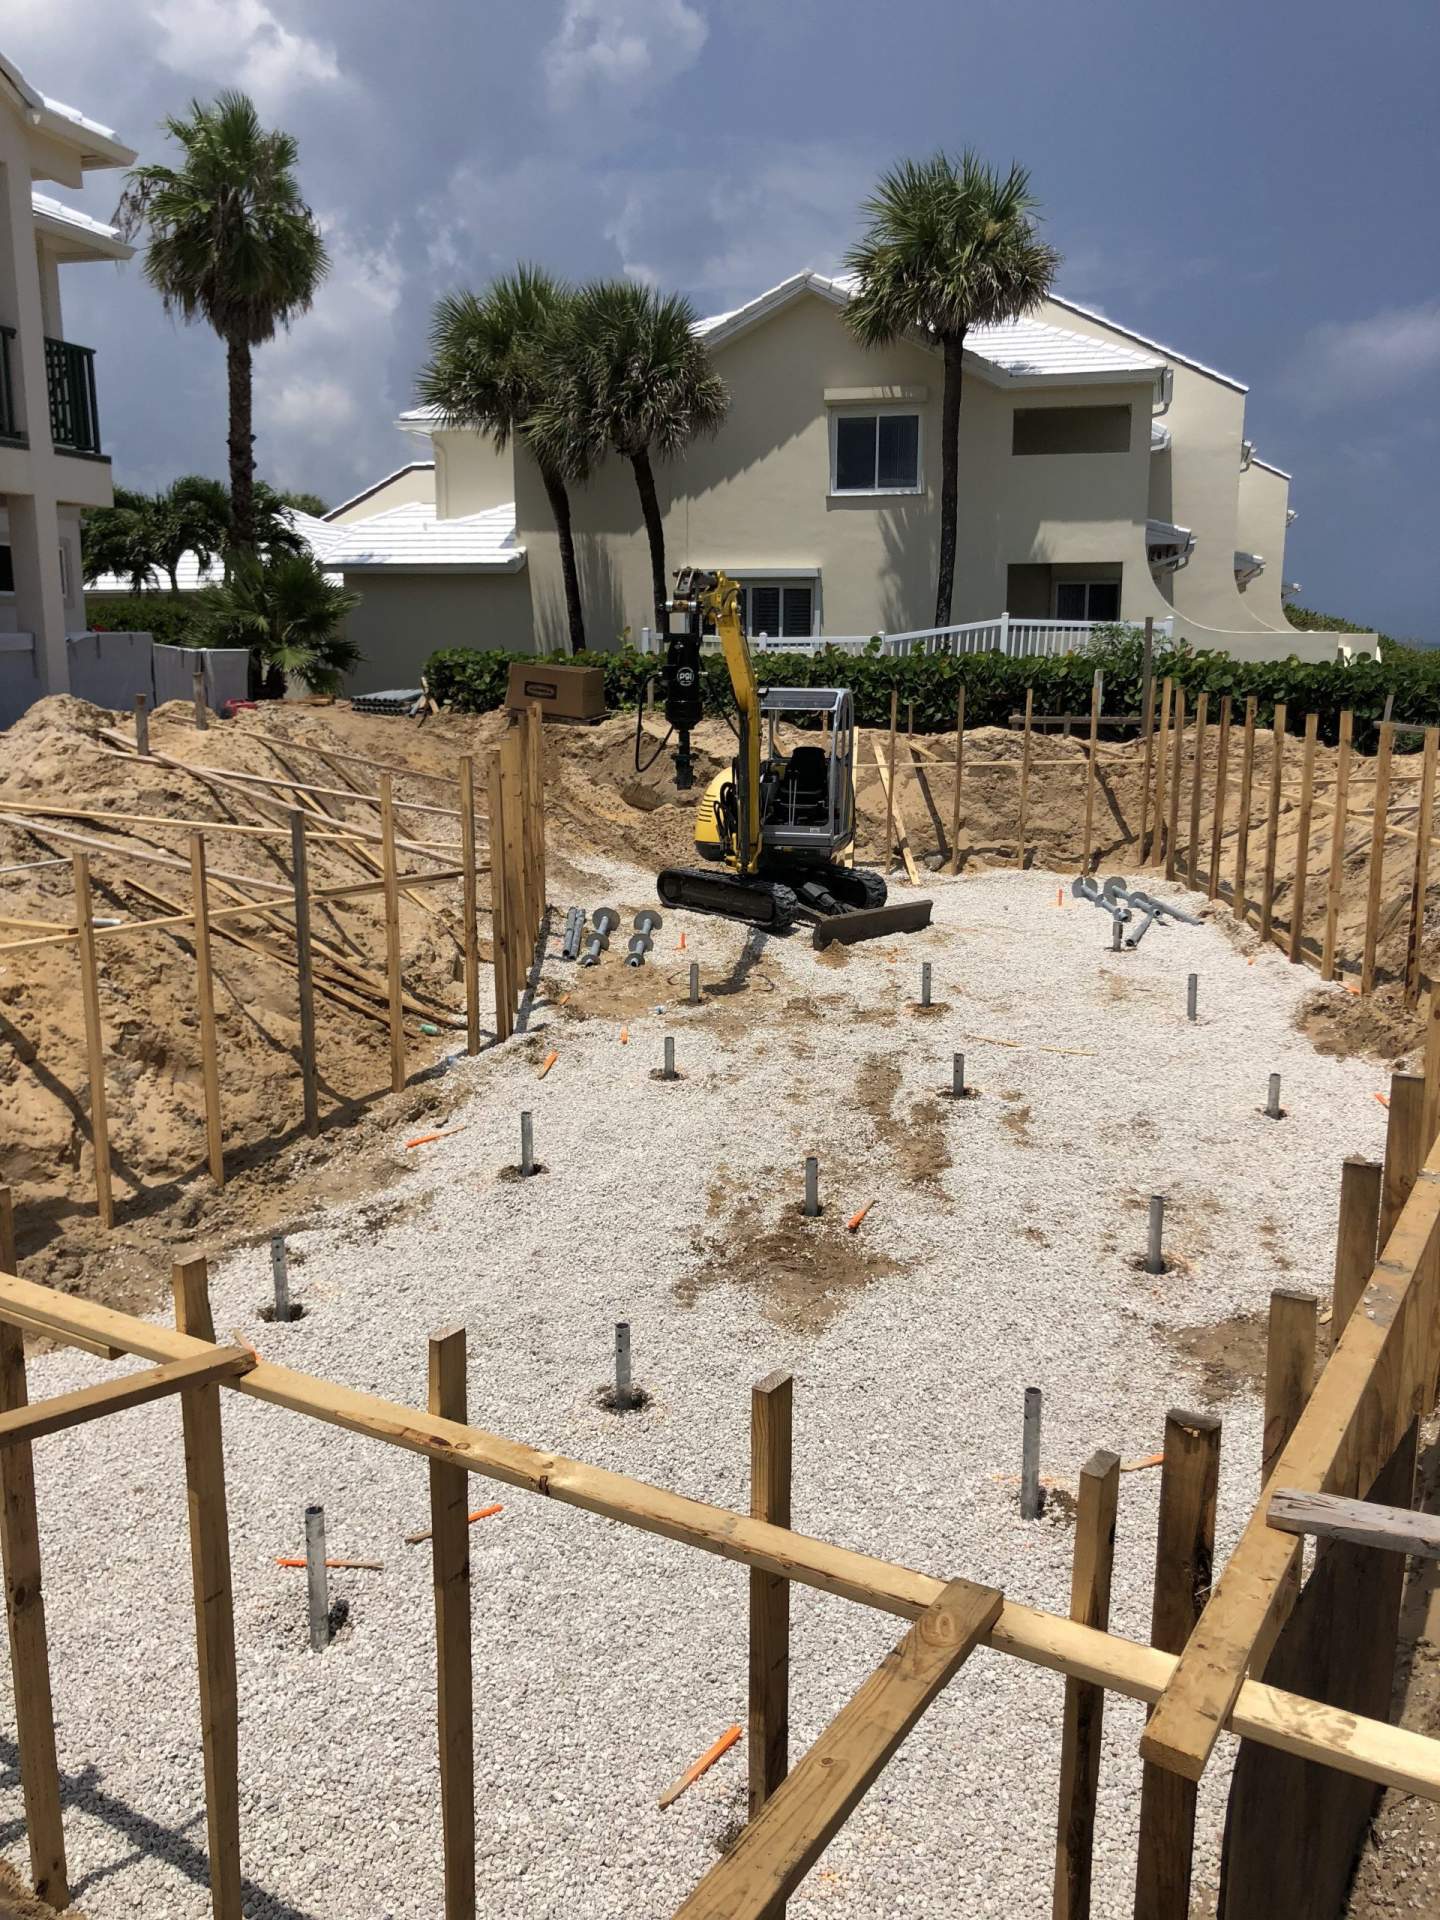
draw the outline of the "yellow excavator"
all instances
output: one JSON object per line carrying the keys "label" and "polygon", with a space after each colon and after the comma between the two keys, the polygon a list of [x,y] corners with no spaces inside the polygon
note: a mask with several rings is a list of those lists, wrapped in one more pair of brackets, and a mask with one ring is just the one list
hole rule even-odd
{"label": "yellow excavator", "polygon": [[[889,904],[884,876],[855,866],[854,709],[849,689],[760,688],[741,618],[739,585],[722,572],[678,571],[674,595],[667,607],[665,711],[671,734],[678,736],[674,757],[677,790],[695,784],[690,735],[703,713],[701,651],[706,628],[713,627],[727,666],[736,706],[738,749],[729,770],[714,776],[696,812],[695,841],[706,868],[665,868],[658,876],[659,897],[670,906],[737,918],[773,932],[785,932],[798,918],[814,922],[813,946],[854,942],[929,925],[932,902],[927,898]],[[793,734],[803,728],[811,737],[796,744]]]}

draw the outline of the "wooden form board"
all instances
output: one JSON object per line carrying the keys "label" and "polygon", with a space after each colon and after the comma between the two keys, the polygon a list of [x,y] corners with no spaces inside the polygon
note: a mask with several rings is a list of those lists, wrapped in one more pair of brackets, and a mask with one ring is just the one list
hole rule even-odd
{"label": "wooden form board", "polygon": [[[505,1484],[903,1618],[915,1620],[944,1593],[945,1582],[921,1572],[818,1540],[636,1480],[262,1360],[226,1388]],[[1440,1741],[1374,1720],[1355,1718],[1247,1679],[1239,1686],[1226,1726],[1242,1737],[1440,1801]],[[985,1637],[993,1650],[1148,1703],[1159,1699],[1180,1664],[1175,1656],[1007,1599]],[[209,1345],[150,1322],[0,1272],[0,1319],[67,1341],[85,1342],[161,1362],[212,1350]]]}
{"label": "wooden form board", "polygon": [[12,1447],[189,1389],[248,1371],[255,1363],[255,1354],[246,1348],[217,1348],[212,1356],[201,1355],[168,1363],[0,1413],[0,1447]]}
{"label": "wooden form board", "polygon": [[[432,1460],[429,1466],[433,1588],[435,1604],[437,1723],[444,1861],[444,1920],[474,1920],[476,1909],[476,1847],[471,1586],[468,1531],[468,1475],[461,1469]],[[433,1414],[463,1423],[468,1418],[465,1328],[455,1326],[431,1337],[428,1352],[428,1409]]]}
{"label": "wooden form board", "polygon": [[962,1580],[952,1582],[869,1677],[733,1845],[675,1912],[675,1920],[759,1920],[799,1885],[920,1718],[962,1666],[1001,1610],[1001,1594]]}
{"label": "wooden form board", "polygon": [[1293,1534],[1350,1543],[1430,1559],[1440,1559],[1440,1517],[1423,1511],[1332,1495],[1277,1488],[1272,1492],[1267,1509],[1268,1526]]}
{"label": "wooden form board", "polygon": [[[1104,1715],[1104,1690],[1067,1676],[1063,1711],[1056,1853],[1052,1900],[1052,1920],[1089,1920],[1095,1827]],[[1081,1469],[1075,1520],[1070,1617],[1087,1626],[1103,1630],[1108,1627],[1119,1492],[1119,1455],[1101,1450]]]}
{"label": "wooden form board", "polygon": [[[1387,1237],[1357,1310],[1343,1328],[1319,1381],[1273,1471],[1271,1484],[1303,1491],[1355,1493],[1374,1479],[1394,1450],[1410,1421],[1426,1361],[1419,1335],[1436,1312],[1433,1250],[1440,1241],[1440,1147],[1433,1145]],[[1143,1756],[1192,1780],[1200,1777],[1288,1583],[1295,1542],[1268,1527],[1263,1493],[1141,1739]]]}

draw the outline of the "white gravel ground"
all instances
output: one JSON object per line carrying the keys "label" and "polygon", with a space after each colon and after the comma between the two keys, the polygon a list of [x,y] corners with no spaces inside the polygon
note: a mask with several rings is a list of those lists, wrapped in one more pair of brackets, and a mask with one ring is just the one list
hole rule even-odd
{"label": "white gravel ground", "polygon": [[[561,1061],[541,1084],[523,1040],[455,1069],[474,1084],[456,1137],[407,1155],[400,1184],[293,1237],[302,1322],[275,1328],[256,1317],[270,1282],[263,1246],[226,1260],[212,1275],[216,1325],[319,1375],[423,1405],[427,1333],[461,1320],[470,1328],[471,1416],[480,1425],[724,1504],[746,1503],[749,1384],[777,1366],[796,1374],[795,1525],[814,1534],[1065,1611],[1072,1531],[1060,1512],[1023,1524],[1016,1497],[1023,1387],[1044,1388],[1044,1472],[1067,1482],[1097,1446],[1133,1458],[1159,1446],[1167,1406],[1196,1404],[1197,1378],[1158,1330],[1263,1308],[1274,1285],[1328,1286],[1340,1158],[1383,1146],[1378,1067],[1317,1056],[1291,1022],[1315,975],[1264,952],[1250,965],[1218,928],[1153,930],[1137,953],[1112,957],[1103,916],[1057,896],[1053,875],[1001,873],[934,882],[935,923],[926,934],[855,948],[844,967],[821,966],[803,937],[765,944],[774,992],[631,1019],[624,1049],[614,1023],[553,1020]],[[658,1791],[746,1708],[744,1570],[544,1501],[501,1490],[504,1513],[472,1529],[481,1911],[535,1919],[668,1914],[702,1873],[745,1801],[743,1745],[663,1816]],[[429,1552],[400,1542],[429,1518],[423,1461],[232,1395],[225,1402],[240,1682],[246,1914],[284,1920],[433,1916],[441,1910]],[[37,1457],[55,1690],[74,1892],[93,1920],[208,1913],[179,1412],[167,1402],[39,1443]],[[982,1650],[928,1715],[793,1902],[793,1911],[868,1919],[1049,1915],[1061,1680]],[[767,1222],[798,1201],[805,1152],[817,1151],[831,1209],[878,1202],[860,1233],[899,1270],[854,1293],[819,1332],[779,1324],[755,1289],[710,1285],[684,1306],[674,1284],[695,1271],[712,1170],[753,1173]],[[801,1589],[794,1597],[792,1753],[802,1752],[900,1632],[894,1620]],[[908,1184],[853,1088],[865,1058],[889,1050],[904,1072],[897,1115],[944,1083],[959,1046],[984,1097],[945,1109],[953,1165],[934,1186]],[[1096,1915],[1131,1913],[1141,1710],[1112,1698],[1107,1713]],[[332,1553],[385,1560],[383,1574],[334,1574],[352,1623],[323,1657],[307,1650],[303,1577],[273,1564],[302,1547],[302,1508],[324,1502]],[[1123,1478],[1113,1625],[1147,1637],[1158,1475]],[[1219,1529],[1227,1552],[1257,1492],[1261,1414],[1247,1393],[1226,1403]],[[629,1317],[649,1410],[622,1420],[593,1406],[617,1317]],[[1170,1244],[1189,1264],[1156,1282],[1135,1270],[1149,1191],[1170,1196]],[[8,1663],[0,1663],[3,1841],[24,1866]],[[747,936],[727,923],[688,920],[689,950],[709,980],[731,971]],[[35,1397],[98,1378],[102,1362],[61,1352],[32,1362]],[[1214,1875],[1223,1807],[1223,1750],[1202,1790],[1199,1877]],[[505,1183],[522,1105],[533,1108],[544,1178]],[[590,906],[648,895],[635,870],[598,866]],[[657,999],[684,975],[673,918],[658,940]],[[927,957],[943,1012],[922,1020],[907,1007]],[[681,1083],[652,1081],[665,1031],[677,1034]],[[1261,1118],[1267,1072],[1279,1069],[1288,1122]],[[780,1026],[777,995],[815,1001],[814,1018]],[[1200,1021],[1186,1024],[1185,976],[1200,973]],[[1029,1105],[1029,1145],[1004,1120]]]}

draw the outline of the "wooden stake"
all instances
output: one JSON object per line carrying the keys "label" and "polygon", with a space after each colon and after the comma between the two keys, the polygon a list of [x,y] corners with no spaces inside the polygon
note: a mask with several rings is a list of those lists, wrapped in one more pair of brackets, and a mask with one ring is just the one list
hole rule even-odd
{"label": "wooden stake", "polygon": [[1235,868],[1232,902],[1235,918],[1243,924],[1249,915],[1246,888],[1249,837],[1251,820],[1257,700],[1253,695],[1246,698]]}
{"label": "wooden stake", "polygon": [[1098,729],[1103,693],[1103,673],[1097,669],[1092,682],[1089,748],[1086,777],[1086,805],[1082,871],[1089,873],[1091,861],[1095,781],[1098,743]]}
{"label": "wooden stake", "polygon": [[503,1041],[513,1034],[516,997],[513,983],[511,905],[508,895],[505,853],[505,795],[500,752],[490,758],[487,780],[488,824],[491,852],[492,957],[497,1039]]}
{"label": "wooden stake", "polygon": [[[230,1559],[219,1385],[212,1383],[189,1388],[181,1394],[203,1747],[212,1911],[217,1920],[242,1920],[240,1853],[238,1759],[238,1700]],[[181,1333],[214,1342],[205,1260],[199,1259],[174,1266],[176,1324]]]}
{"label": "wooden stake", "polygon": [[1269,792],[1259,930],[1262,943],[1268,943],[1271,939],[1282,776],[1285,742],[1286,708],[1284,703],[1276,703],[1273,713]]}
{"label": "wooden stake", "polygon": [[313,963],[312,958],[306,814],[298,809],[290,812],[292,874],[295,893],[295,939],[304,1125],[307,1135],[313,1138],[319,1134],[319,1122]]}
{"label": "wooden stake", "polygon": [[459,769],[463,877],[462,900],[464,954],[463,958],[467,1029],[467,1053],[473,1056],[480,1051],[480,1030],[477,907],[476,842],[473,755],[460,756]]}
{"label": "wooden stake", "polygon": [[1329,981],[1335,978],[1339,914],[1344,867],[1344,850],[1353,723],[1353,710],[1345,709],[1340,713],[1331,832],[1330,857],[1326,896],[1326,909],[1321,968],[1321,979]]}
{"label": "wooden stake", "polygon": [[[1262,1440],[1261,1489],[1265,1488],[1309,1398],[1314,1379],[1318,1303],[1313,1295],[1286,1289],[1272,1290],[1268,1323],[1264,1426]],[[1292,1609],[1300,1588],[1301,1556],[1297,1553],[1266,1635],[1270,1647]],[[1257,1671],[1263,1671],[1263,1660],[1258,1660]]]}
{"label": "wooden stake", "polygon": [[114,1214],[104,1070],[104,1043],[101,1022],[88,855],[78,851],[73,857],[77,939],[87,1046],[92,1139],[98,1215],[102,1226],[108,1230],[113,1226]]}
{"label": "wooden stake", "polygon": [[215,1021],[204,835],[195,831],[190,839],[198,1007],[206,1120],[207,1147],[210,1175],[217,1188],[225,1184],[217,1038]]}
{"label": "wooden stake", "polygon": [[148,726],[149,718],[147,701],[145,695],[136,695],[135,703],[136,750],[140,757],[148,757],[150,752]]}
{"label": "wooden stake", "polygon": [[896,743],[898,720],[898,688],[891,687],[890,722],[888,752],[888,778],[885,847],[882,871],[887,877],[890,871],[893,851],[895,778],[896,768]]}
{"label": "wooden stake", "polygon": [[1440,983],[1435,983],[1430,989],[1424,1058],[1424,1074],[1426,1085],[1423,1134],[1427,1155],[1440,1134]]}
{"label": "wooden stake", "polygon": [[1384,845],[1387,820],[1394,732],[1392,724],[1381,723],[1375,773],[1374,808],[1360,986],[1362,994],[1370,993],[1374,986],[1384,863]]}
{"label": "wooden stake", "polygon": [[1023,870],[1025,863],[1025,848],[1032,731],[1033,697],[1033,686],[1027,686],[1024,713],[1024,727],[1020,775],[1017,866]]}
{"label": "wooden stake", "polygon": [[960,870],[960,857],[958,839],[960,829],[963,770],[963,745],[966,691],[963,681],[958,689],[956,715],[955,776],[952,815],[952,851],[950,867],[951,874],[957,874]]}
{"label": "wooden stake", "polygon": [[[1188,1638],[1208,1597],[1212,1577],[1221,1423],[1211,1416],[1174,1411],[1167,1415],[1161,1485],[1151,1639],[1153,1646],[1178,1654]],[[1147,1920],[1189,1920],[1197,1784],[1147,1761],[1143,1771],[1135,1911]]]}
{"label": "wooden stake", "polygon": [[[1102,1744],[1104,1689],[1067,1676],[1063,1713],[1059,1804],[1052,1912],[1054,1920],[1090,1920],[1094,1829]],[[1070,1618],[1088,1627],[1108,1630],[1119,1486],[1119,1455],[1101,1449],[1081,1468],[1073,1549]]]}
{"label": "wooden stake", "polygon": [[[472,1637],[468,1510],[468,1475],[464,1468],[430,1461],[429,1469],[433,1585],[436,1623],[438,1741],[444,1854],[444,1920],[474,1920],[476,1909]],[[465,1328],[458,1326],[429,1338],[428,1410],[432,1415],[464,1424],[468,1419]],[[461,763],[463,796],[468,755]]]}
{"label": "wooden stake", "polygon": [[1218,897],[1220,856],[1223,838],[1228,784],[1229,749],[1232,703],[1230,694],[1221,696],[1217,756],[1217,767],[1208,876],[1208,896],[1212,901]]}
{"label": "wooden stake", "polygon": [[[0,1556],[3,1560],[6,1613],[14,1695],[19,1767],[33,1888],[38,1898],[59,1911],[70,1901],[62,1815],[31,1446],[24,1442],[0,1451]],[[0,1412],[14,1412],[28,1405],[23,1332],[7,1322],[0,1322]],[[18,1273],[12,1197],[8,1186],[0,1189],[0,1270]]]}
{"label": "wooden stake", "polygon": [[1418,1006],[1421,981],[1421,955],[1436,781],[1437,729],[1429,726],[1424,736],[1421,783],[1407,948],[1405,1000],[1408,1006]]}
{"label": "wooden stake", "polygon": [[203,731],[208,729],[208,718],[204,675],[203,670],[197,670],[192,673],[192,687],[194,723],[197,730]]}
{"label": "wooden stake", "polygon": [[524,776],[524,809],[526,864],[529,903],[527,937],[532,943],[539,938],[545,915],[546,887],[543,823],[543,722],[538,704],[531,702],[521,715]]}
{"label": "wooden stake", "polygon": [[1168,816],[1165,859],[1166,879],[1174,880],[1177,872],[1179,815],[1185,736],[1186,695],[1183,688],[1177,684],[1173,689],[1172,736],[1172,760],[1168,798]]}
{"label": "wooden stake", "polygon": [[[749,1640],[748,1817],[753,1820],[788,1775],[789,1649],[789,1582],[774,1574],[752,1569],[749,1578]],[[777,1371],[753,1386],[751,1400],[751,1516],[787,1528],[791,1525],[793,1381],[789,1372]],[[766,1920],[779,1920],[785,1909],[783,1901],[766,1908]]]}
{"label": "wooden stake", "polygon": [[503,738],[500,755],[502,784],[504,788],[504,850],[507,910],[512,939],[512,983],[517,1007],[526,989],[538,930],[528,919],[530,895],[525,867],[525,815],[522,741],[518,729],[512,727]]}
{"label": "wooden stake", "polygon": [[1312,814],[1318,722],[1318,713],[1306,715],[1302,783],[1298,822],[1288,955],[1292,965],[1302,959],[1303,923],[1307,889],[1309,844]]}
{"label": "wooden stake", "polygon": [[1154,741],[1154,690],[1151,657],[1152,640],[1151,621],[1147,618],[1143,681],[1142,710],[1143,760],[1137,843],[1137,858],[1141,865],[1145,864],[1149,818],[1149,803]]}
{"label": "wooden stake", "polygon": [[1379,1258],[1384,1259],[1386,1247],[1426,1157],[1423,1141],[1425,1094],[1424,1075],[1397,1073],[1391,1075],[1378,1237]]}
{"label": "wooden stake", "polygon": [[406,1079],[405,1041],[403,1027],[403,995],[401,971],[398,880],[394,834],[393,776],[386,772],[379,775],[380,784],[385,927],[392,1093],[403,1090]]}
{"label": "wooden stake", "polygon": [[1337,1345],[1374,1269],[1377,1255],[1382,1182],[1382,1165],[1354,1155],[1343,1162],[1332,1296],[1331,1343]]}
{"label": "wooden stake", "polygon": [[1165,840],[1165,793],[1168,768],[1170,712],[1172,701],[1172,680],[1168,676],[1162,679],[1160,713],[1156,758],[1156,774],[1154,831],[1150,864],[1158,865],[1164,852]]}
{"label": "wooden stake", "polygon": [[1200,824],[1203,793],[1204,755],[1209,696],[1207,691],[1201,691],[1197,701],[1194,735],[1193,764],[1190,801],[1189,842],[1187,853],[1187,884],[1192,889],[1196,888],[1199,863],[1200,841]]}

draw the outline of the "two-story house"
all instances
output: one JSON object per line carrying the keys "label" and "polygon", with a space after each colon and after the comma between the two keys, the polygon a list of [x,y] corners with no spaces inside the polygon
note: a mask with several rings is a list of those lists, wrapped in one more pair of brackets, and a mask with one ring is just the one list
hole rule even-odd
{"label": "two-story house", "polygon": [[[1246,389],[1241,382],[1057,296],[1032,317],[968,337],[960,434],[961,491],[953,621],[1063,624],[1062,644],[1084,623],[1152,618],[1195,644],[1246,657],[1334,658],[1336,637],[1290,629],[1281,599],[1290,476],[1258,458],[1244,435]],[[732,398],[720,433],[656,468],[670,565],[723,566],[741,581],[750,631],[780,637],[892,635],[931,624],[938,542],[940,357],[918,336],[877,352],[859,346],[844,323],[847,281],[803,272],[735,310],[699,322]],[[538,472],[522,446],[499,453],[480,435],[443,429],[423,407],[401,416],[401,429],[428,442],[432,460],[411,462],[330,515],[343,537],[326,557],[365,598],[351,628],[367,657],[360,684],[411,683],[435,646],[564,647],[566,629],[556,535]],[[635,638],[651,618],[648,549],[628,463],[608,460],[571,498],[589,642],[610,647],[627,628]],[[1373,636],[1345,636],[1346,647],[1373,647]]]}
{"label": "two-story house", "polygon": [[0,725],[41,695],[69,688],[69,637],[85,629],[79,531],[81,511],[113,501],[110,464],[101,447],[93,350],[66,340],[60,305],[60,267],[73,261],[126,260],[133,250],[111,229],[38,189],[37,182],[78,189],[91,169],[128,167],[137,156],[110,131],[39,91],[0,55],[0,653],[7,655],[0,681]]}

